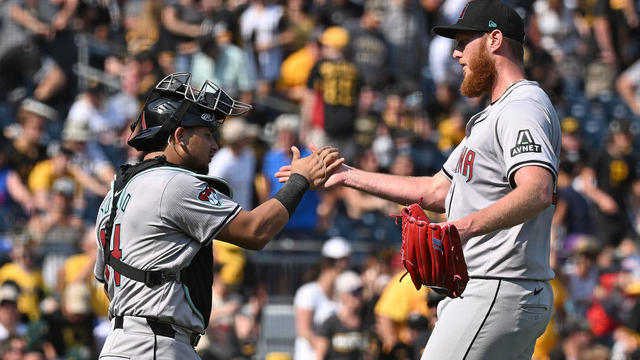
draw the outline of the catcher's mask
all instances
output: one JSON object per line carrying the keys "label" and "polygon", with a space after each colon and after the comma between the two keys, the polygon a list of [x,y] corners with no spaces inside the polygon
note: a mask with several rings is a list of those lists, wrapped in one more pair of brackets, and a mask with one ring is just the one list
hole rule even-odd
{"label": "catcher's mask", "polygon": [[138,119],[130,127],[133,134],[140,124],[140,132],[128,140],[128,144],[140,151],[149,151],[162,148],[170,136],[177,127],[195,127],[202,126],[218,128],[228,116],[239,116],[250,110],[251,106],[233,99],[216,84],[208,80],[204,84],[199,91],[191,87],[191,73],[173,73],[161,80],[153,89],[147,99]]}

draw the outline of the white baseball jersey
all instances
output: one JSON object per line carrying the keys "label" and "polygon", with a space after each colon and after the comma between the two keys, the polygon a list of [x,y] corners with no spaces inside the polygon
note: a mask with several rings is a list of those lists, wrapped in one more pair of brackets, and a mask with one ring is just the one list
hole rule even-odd
{"label": "white baseball jersey", "polygon": [[[442,172],[452,181],[445,202],[447,221],[455,221],[490,206],[510,192],[516,185],[514,179],[515,171],[526,166],[540,166],[550,171],[556,180],[561,142],[561,132],[558,117],[548,97],[538,84],[531,81],[521,80],[512,84],[498,100],[471,118],[466,128],[466,136],[444,164]],[[516,226],[472,238],[463,247],[470,276],[521,279],[544,280],[552,279],[555,275],[549,265],[551,220],[555,206],[550,206],[533,218]]]}
{"label": "white baseball jersey", "polygon": [[[189,265],[200,248],[209,244],[214,238],[241,210],[240,206],[199,179],[190,171],[175,167],[157,167],[142,172],[134,176],[123,189],[119,199],[110,244],[111,254],[125,263],[141,270],[169,270],[177,272]],[[208,322],[196,307],[187,287],[184,283],[169,281],[157,286],[148,287],[144,283],[135,281],[115,272],[110,266],[105,269],[103,250],[104,227],[109,217],[112,206],[112,191],[104,199],[98,214],[98,249],[94,275],[100,281],[107,282],[111,301],[109,311],[111,316],[131,316],[148,317],[175,324],[200,333]]]}

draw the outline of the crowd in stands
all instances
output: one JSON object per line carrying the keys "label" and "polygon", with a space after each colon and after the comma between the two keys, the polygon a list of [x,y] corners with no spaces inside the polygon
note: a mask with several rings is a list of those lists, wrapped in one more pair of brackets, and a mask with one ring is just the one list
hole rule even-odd
{"label": "crowd in stands", "polygon": [[[366,170],[405,175],[433,175],[465,134],[465,123],[488,103],[486,98],[468,99],[460,95],[461,68],[451,57],[454,42],[431,33],[433,25],[455,23],[467,0],[0,0],[0,358],[5,359],[95,359],[108,331],[107,299],[93,276],[97,209],[119,165],[139,161],[142,154],[125,145],[148,91],[165,75],[178,71],[192,73],[195,86],[210,78],[233,97],[254,105],[247,117],[229,119],[220,130],[221,148],[210,164],[210,173],[227,179],[232,184],[236,201],[249,210],[272,196],[282,186],[272,174],[291,160],[290,145],[300,145],[303,156],[309,153],[308,143],[337,145],[348,163]],[[558,198],[553,224],[551,262],[554,269],[555,316],[536,346],[534,359],[640,359],[640,152],[640,0],[507,0],[526,21],[525,68],[528,78],[537,81],[550,96],[562,121],[562,153],[557,182]],[[278,239],[306,240],[324,244],[317,264],[310,264],[289,295],[296,312],[295,358],[358,359],[418,359],[434,323],[439,295],[426,289],[416,292],[405,277],[398,256],[399,230],[389,213],[399,212],[399,205],[352,189],[340,188],[307,194]],[[211,322],[198,350],[204,359],[250,359],[256,352],[261,312],[270,293],[242,250],[218,242],[214,251],[216,262]],[[351,243],[372,243],[376,248],[362,261],[351,261]]]}

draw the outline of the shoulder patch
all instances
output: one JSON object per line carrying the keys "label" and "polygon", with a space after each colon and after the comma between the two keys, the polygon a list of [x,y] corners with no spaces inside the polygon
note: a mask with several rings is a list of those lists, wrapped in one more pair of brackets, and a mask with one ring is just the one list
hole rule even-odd
{"label": "shoulder patch", "polygon": [[531,134],[528,129],[523,129],[518,132],[518,134],[515,146],[511,150],[511,157],[524,153],[532,153],[530,152],[541,153],[541,145],[535,143]]}
{"label": "shoulder patch", "polygon": [[203,190],[199,193],[198,199],[202,201],[208,202],[215,206],[220,206],[221,202],[219,197],[215,189],[208,185],[204,185],[204,186]]}

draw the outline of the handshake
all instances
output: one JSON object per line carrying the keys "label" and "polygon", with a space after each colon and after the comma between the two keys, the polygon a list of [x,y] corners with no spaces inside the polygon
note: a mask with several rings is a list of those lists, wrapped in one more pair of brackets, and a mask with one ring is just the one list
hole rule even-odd
{"label": "handshake", "polygon": [[305,157],[301,158],[300,150],[295,146],[290,147],[293,154],[291,164],[281,167],[275,176],[282,183],[287,181],[292,173],[296,173],[302,175],[309,181],[310,189],[315,190],[329,187],[338,183],[339,179],[338,175],[345,171],[347,167],[344,163],[345,158],[341,158],[337,148],[326,146],[318,148],[311,142],[310,147],[313,153]]}

